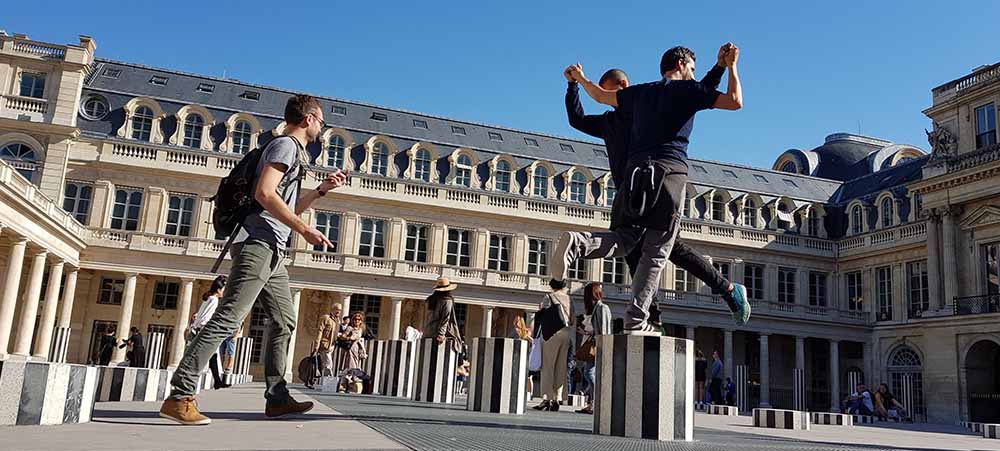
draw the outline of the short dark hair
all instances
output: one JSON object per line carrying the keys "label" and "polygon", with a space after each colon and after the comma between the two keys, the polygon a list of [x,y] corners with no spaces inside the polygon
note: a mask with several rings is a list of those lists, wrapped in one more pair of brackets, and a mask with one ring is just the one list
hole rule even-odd
{"label": "short dark hair", "polygon": [[677,46],[667,50],[662,56],[660,64],[660,71],[662,75],[676,68],[679,62],[681,62],[689,58],[693,61],[696,61],[695,54],[692,50],[682,46]]}
{"label": "short dark hair", "polygon": [[309,95],[301,94],[289,98],[284,111],[284,119],[287,125],[300,125],[307,115],[315,109],[320,110],[322,107],[317,99]]}
{"label": "short dark hair", "polygon": [[628,79],[627,74],[621,69],[614,68],[605,72],[601,77],[598,84],[601,85],[608,81],[617,82],[623,81]]}
{"label": "short dark hair", "polygon": [[566,283],[565,281],[561,281],[553,278],[554,279],[550,279],[549,286],[554,290],[558,290],[562,289],[566,287]]}

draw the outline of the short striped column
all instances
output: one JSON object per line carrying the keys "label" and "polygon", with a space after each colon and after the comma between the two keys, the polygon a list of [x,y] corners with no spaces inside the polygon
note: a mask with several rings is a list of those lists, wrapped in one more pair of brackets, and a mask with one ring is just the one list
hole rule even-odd
{"label": "short striped column", "polygon": [[812,423],[816,424],[846,426],[854,426],[853,416],[849,414],[820,412],[814,412],[810,414]]}
{"label": "short striped column", "polygon": [[876,420],[875,416],[869,415],[863,415],[855,414],[850,416],[852,416],[852,420],[854,424],[874,424]]}
{"label": "short striped column", "polygon": [[448,339],[441,343],[432,338],[426,338],[417,343],[420,347],[419,351],[416,384],[416,389],[413,399],[417,401],[436,403],[453,403],[454,397],[458,353],[453,349],[453,339]]}
{"label": "short striped column", "polygon": [[793,410],[806,411],[805,373],[803,368],[793,368]]}
{"label": "short striped column", "polygon": [[67,359],[71,329],[70,327],[57,327],[53,332],[53,340],[51,350],[50,349],[49,361],[55,363],[65,363]]}
{"label": "short striped column", "polygon": [[164,370],[124,367],[97,367],[98,373],[97,401],[101,402],[132,401],[162,401],[169,394],[170,388],[169,382],[173,372],[169,370]]}
{"label": "short striped column", "polygon": [[584,408],[587,404],[587,396],[579,394],[569,394],[568,397],[568,403],[570,407],[577,408]]}
{"label": "short striped column", "polygon": [[380,394],[382,381],[384,379],[383,372],[383,368],[387,354],[388,344],[387,340],[368,340],[365,345],[367,357],[364,362],[363,369],[370,378],[370,384],[372,388],[372,394]]}
{"label": "short striped column", "polygon": [[749,405],[749,394],[748,365],[737,365],[735,373],[734,381],[736,388],[736,403],[740,412],[746,412],[750,410]]}
{"label": "short striped column", "polygon": [[984,423],[963,421],[959,424],[973,432],[982,433],[983,431],[983,427]]}
{"label": "short striped column", "polygon": [[983,424],[983,430],[984,438],[991,439],[1000,439],[1000,424]]}
{"label": "short striped column", "polygon": [[164,350],[165,335],[161,332],[153,332],[148,335],[149,344],[146,364],[146,368],[153,369],[160,369]]}
{"label": "short striped column", "polygon": [[863,383],[863,378],[861,373],[857,371],[851,371],[847,373],[847,377],[849,386],[848,392],[855,392],[857,385]]}
{"label": "short striped column", "polygon": [[417,342],[401,340],[386,340],[385,345],[385,354],[382,365],[380,385],[375,388],[380,395],[409,399],[414,397],[414,387],[416,379],[416,366],[418,350],[421,342]]}
{"label": "short striped column", "polygon": [[717,404],[712,404],[707,407],[706,413],[712,415],[734,416],[738,416],[739,412],[738,407],[734,406],[723,405]]}
{"label": "short striped column", "polygon": [[33,362],[22,360],[0,360],[0,425],[45,425],[85,423],[90,421],[94,406],[98,375],[97,368],[88,366],[46,362]]}
{"label": "short striped column", "polygon": [[661,336],[617,335],[598,336],[594,396],[594,434],[671,441],[691,441],[693,437],[694,415],[694,344],[692,340]]}
{"label": "short striped column", "polygon": [[761,408],[757,408],[753,410],[754,426],[762,428],[783,429],[810,430],[810,417],[808,412],[781,409]]}
{"label": "short striped column", "polygon": [[235,339],[235,349],[233,365],[233,374],[250,375],[250,366],[252,357],[253,345],[254,340],[250,337],[239,337]]}
{"label": "short striped column", "polygon": [[476,338],[470,344],[469,352],[470,358],[470,373],[468,388],[467,410],[503,414],[524,414],[527,394],[526,387],[528,348],[527,342],[519,339],[499,338]]}

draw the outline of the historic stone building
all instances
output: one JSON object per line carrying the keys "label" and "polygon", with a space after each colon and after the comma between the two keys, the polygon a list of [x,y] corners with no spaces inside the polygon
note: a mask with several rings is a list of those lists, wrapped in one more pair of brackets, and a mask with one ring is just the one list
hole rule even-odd
{"label": "historic stone building", "polygon": [[[728,276],[748,286],[756,314],[746,328],[734,328],[720,299],[683,271],[669,266],[661,282],[663,318],[674,335],[692,338],[706,356],[719,349],[728,375],[745,368],[750,382],[750,404],[793,407],[793,369],[804,372],[806,408],[823,411],[837,407],[853,381],[886,382],[925,421],[950,422],[960,418],[1000,421],[1000,324],[997,258],[1000,251],[1000,148],[997,144],[996,106],[1000,101],[1000,64],[933,89],[933,105],[924,112],[935,122],[931,155],[917,147],[853,134],[832,134],[814,150],[786,150],[769,169],[693,159],[681,234]],[[0,314],[0,355],[93,362],[101,334],[112,328],[122,337],[131,326],[167,334],[165,365],[175,364],[183,348],[178,337],[214,275],[208,272],[223,243],[213,234],[211,194],[242,154],[282,132],[282,107],[292,91],[96,58],[94,40],[82,36],[78,45],[55,45],[2,34],[0,44],[0,269],[5,277]],[[291,351],[295,361],[307,355],[317,318],[334,302],[367,313],[367,324],[383,338],[397,337],[410,322],[422,329],[426,298],[434,279],[443,274],[458,282],[459,315],[466,335],[509,335],[514,316],[534,311],[547,286],[547,267],[555,237],[565,228],[606,228],[615,188],[609,178],[605,149],[595,143],[432,116],[337,99],[321,98],[329,127],[311,149],[308,189],[335,167],[352,171],[350,185],[317,202],[303,217],[328,234],[335,247],[317,249],[296,238],[288,262],[300,323]],[[602,281],[616,313],[623,311],[629,280],[622,261],[611,259],[579,263],[572,271],[574,292],[587,281]],[[246,321],[245,334],[261,338],[265,332],[264,314],[256,308]]]}

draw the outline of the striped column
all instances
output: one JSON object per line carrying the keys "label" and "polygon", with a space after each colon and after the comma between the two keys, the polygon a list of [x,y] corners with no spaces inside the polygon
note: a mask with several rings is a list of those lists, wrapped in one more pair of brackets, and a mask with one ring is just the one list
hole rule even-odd
{"label": "striped column", "polygon": [[420,347],[419,351],[416,384],[416,389],[413,399],[417,401],[436,403],[452,403],[454,398],[457,363],[458,356],[453,347],[451,338],[439,344],[434,338],[426,338],[417,343]]}
{"label": "striped column", "polygon": [[861,373],[856,371],[851,371],[847,373],[847,377],[849,386],[848,389],[848,393],[851,393],[855,391],[858,384],[863,383],[863,378]]}
{"label": "striped column", "polygon": [[122,367],[100,367],[96,367],[98,372],[97,395],[96,399],[100,402],[135,401],[149,402],[154,401],[162,401],[170,392],[170,381],[173,371],[169,370]]}
{"label": "striped column", "polygon": [[813,412],[811,415],[811,422],[815,424],[847,426],[854,426],[853,416],[849,414],[837,413]]}
{"label": "striped column", "polygon": [[984,438],[991,439],[1000,439],[1000,424],[984,424],[983,430]]}
{"label": "striped column", "polygon": [[0,365],[0,425],[46,425],[80,423],[89,422],[93,411],[98,374],[95,367],[60,363],[1,360]]}
{"label": "striped column", "polygon": [[854,424],[875,424],[875,416],[869,415],[863,415],[855,414],[851,416]]}
{"label": "striped column", "polygon": [[367,358],[364,362],[363,369],[370,378],[370,384],[372,388],[372,394],[380,394],[381,385],[383,378],[383,368],[386,359],[388,347],[388,341],[384,340],[370,340],[365,343]]}
{"label": "striped column", "polygon": [[793,406],[794,410],[803,411],[807,410],[806,407],[806,400],[804,369],[800,368],[793,368]]}
{"label": "striped column", "polygon": [[148,338],[149,344],[148,348],[147,363],[146,367],[152,369],[160,369],[164,350],[164,341],[165,335],[161,332],[154,332],[149,334]]}
{"label": "striped column", "polygon": [[676,440],[691,441],[693,437],[694,415],[694,344],[692,340],[669,337],[626,335],[598,336],[594,398],[594,434],[660,440]]}
{"label": "striped column", "polygon": [[913,375],[910,373],[903,373],[901,379],[901,389],[902,393],[900,395],[904,406],[906,407],[911,418],[915,420],[917,414],[916,409],[914,392]]}
{"label": "striped column", "polygon": [[380,395],[396,397],[409,399],[413,397],[416,374],[417,353],[421,342],[413,342],[402,340],[390,340],[384,341],[386,348],[380,373],[381,373],[380,385],[375,388]]}
{"label": "striped column", "polygon": [[50,351],[49,360],[55,363],[65,363],[67,359],[71,329],[70,327],[56,327],[53,333],[53,345]]}
{"label": "striped column", "polygon": [[962,421],[960,425],[974,432],[981,433],[983,432],[983,423]]}
{"label": "striped column", "polygon": [[528,347],[526,341],[518,339],[500,338],[476,338],[470,344],[470,373],[468,388],[467,410],[503,414],[523,414],[525,409]]}
{"label": "striped column", "polygon": [[719,404],[712,404],[707,406],[706,413],[711,415],[734,416],[739,416],[739,412],[738,407]]}
{"label": "striped column", "polygon": [[736,402],[740,412],[746,412],[750,410],[749,405],[749,392],[748,365],[737,365],[735,373],[734,381],[736,388]]}
{"label": "striped column", "polygon": [[790,410],[763,408],[753,409],[754,427],[781,429],[810,430],[810,417],[808,412]]}
{"label": "striped column", "polygon": [[253,346],[253,338],[249,337],[239,337],[235,339],[235,350],[233,366],[233,374],[239,374],[246,375],[250,374],[250,368]]}

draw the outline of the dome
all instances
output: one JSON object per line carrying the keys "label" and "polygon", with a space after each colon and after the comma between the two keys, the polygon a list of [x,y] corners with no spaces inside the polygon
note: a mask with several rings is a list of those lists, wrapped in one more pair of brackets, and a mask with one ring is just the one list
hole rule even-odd
{"label": "dome", "polygon": [[863,176],[870,173],[869,155],[893,144],[892,142],[876,138],[843,133],[828,135],[824,144],[812,150],[819,158],[819,164],[815,172],[816,176],[829,179],[844,181]]}

